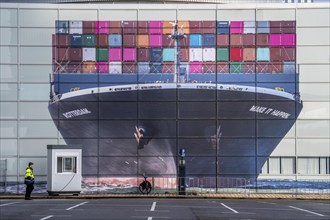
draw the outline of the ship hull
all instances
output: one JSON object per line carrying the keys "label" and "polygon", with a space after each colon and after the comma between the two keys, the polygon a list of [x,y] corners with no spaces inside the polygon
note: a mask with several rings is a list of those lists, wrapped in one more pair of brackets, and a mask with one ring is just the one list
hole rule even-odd
{"label": "ship hull", "polygon": [[[63,96],[59,99],[49,104],[49,110],[56,126],[67,144],[81,144],[83,148],[83,176],[113,177],[132,177],[145,173],[151,176],[177,176],[178,153],[180,148],[186,149],[186,176],[212,176],[256,178],[265,162],[276,147],[293,125],[303,105],[287,95],[278,95],[282,92],[260,92],[251,90],[251,87],[222,87],[205,84],[201,85],[166,87],[153,84],[142,88],[136,85],[129,87],[108,87],[102,91],[98,88],[92,89],[85,93],[78,92],[74,95]],[[136,127],[145,129],[146,133],[147,144],[139,147],[135,137]]]}

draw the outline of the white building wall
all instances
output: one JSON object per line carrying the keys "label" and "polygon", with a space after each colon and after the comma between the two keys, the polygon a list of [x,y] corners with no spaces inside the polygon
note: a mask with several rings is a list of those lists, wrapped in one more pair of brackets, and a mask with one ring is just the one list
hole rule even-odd
{"label": "white building wall", "polygon": [[[297,24],[297,62],[299,66],[301,98],[304,102],[304,107],[295,125],[274,151],[271,157],[292,157],[296,159],[299,167],[299,157],[330,157],[330,77],[329,6],[325,4],[276,4],[272,5],[262,4],[234,5],[196,5],[190,4],[178,5],[174,4],[158,5],[129,4],[104,5],[53,5],[31,4],[8,4],[0,3],[0,14],[0,53],[0,68],[1,72],[0,103],[1,134],[0,159],[7,159],[8,169],[8,181],[22,181],[25,167],[29,161],[33,161],[38,167],[38,180],[46,180],[46,144],[61,144],[63,141],[47,111],[49,86],[48,82],[52,61],[51,35],[55,29],[55,20],[176,20],[238,20],[245,21],[296,20]],[[298,173],[292,177],[299,178],[329,178],[329,175],[302,175]],[[281,178],[286,175],[261,174],[261,177],[277,177]],[[90,157],[86,160],[94,161],[97,157]]]}

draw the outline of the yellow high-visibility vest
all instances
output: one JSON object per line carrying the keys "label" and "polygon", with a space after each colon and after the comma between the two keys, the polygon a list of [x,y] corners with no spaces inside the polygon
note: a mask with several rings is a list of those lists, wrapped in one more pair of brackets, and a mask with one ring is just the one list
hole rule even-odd
{"label": "yellow high-visibility vest", "polygon": [[26,168],[25,178],[26,180],[29,176],[31,179],[35,179],[34,178],[33,170],[29,168]]}

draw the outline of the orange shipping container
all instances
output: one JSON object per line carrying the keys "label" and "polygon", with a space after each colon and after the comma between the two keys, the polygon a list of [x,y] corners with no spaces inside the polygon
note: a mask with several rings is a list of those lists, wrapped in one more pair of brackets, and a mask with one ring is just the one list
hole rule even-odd
{"label": "orange shipping container", "polygon": [[189,34],[189,21],[179,21],[178,23],[178,27],[180,34],[183,29],[184,34]]}
{"label": "orange shipping container", "polygon": [[162,33],[165,34],[171,34],[173,29],[173,27],[171,23],[173,23],[173,21],[163,21],[163,29]]}
{"label": "orange shipping container", "polygon": [[244,48],[243,51],[243,60],[246,61],[254,61],[255,59],[255,48]]}
{"label": "orange shipping container", "polygon": [[140,48],[145,48],[149,47],[149,35],[137,35],[137,47]]}
{"label": "orange shipping container", "polygon": [[96,73],[96,63],[94,62],[83,62],[83,73]]}

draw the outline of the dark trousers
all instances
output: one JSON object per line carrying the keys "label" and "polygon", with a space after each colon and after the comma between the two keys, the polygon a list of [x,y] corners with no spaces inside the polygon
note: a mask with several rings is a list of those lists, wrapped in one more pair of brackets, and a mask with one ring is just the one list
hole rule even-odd
{"label": "dark trousers", "polygon": [[26,188],[25,199],[29,199],[31,196],[31,194],[34,188],[34,184],[26,184]]}

